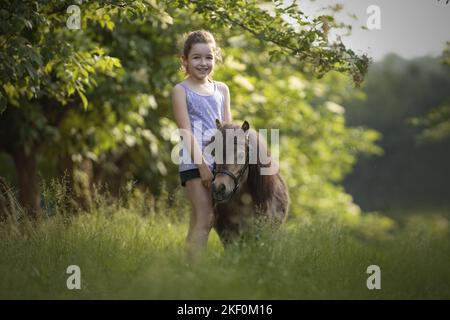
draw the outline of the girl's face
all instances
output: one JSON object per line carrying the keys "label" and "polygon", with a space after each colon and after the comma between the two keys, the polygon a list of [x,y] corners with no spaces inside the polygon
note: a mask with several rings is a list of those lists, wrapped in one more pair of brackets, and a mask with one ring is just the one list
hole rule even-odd
{"label": "girl's face", "polygon": [[183,63],[186,70],[188,74],[198,80],[202,80],[206,78],[213,70],[215,63],[214,46],[208,43],[198,43],[193,45],[187,57],[183,57]]}

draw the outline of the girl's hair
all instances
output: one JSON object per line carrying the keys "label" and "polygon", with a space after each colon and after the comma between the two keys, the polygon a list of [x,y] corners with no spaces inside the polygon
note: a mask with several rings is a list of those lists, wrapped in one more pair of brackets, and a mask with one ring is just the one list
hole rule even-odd
{"label": "girl's hair", "polygon": [[[221,50],[217,45],[215,40],[212,34],[205,30],[197,30],[191,32],[187,34],[184,41],[182,53],[183,58],[187,59],[188,56],[192,48],[195,44],[202,43],[211,44],[213,48],[214,57],[216,61],[221,62]],[[186,72],[188,71],[182,65],[183,70]]]}

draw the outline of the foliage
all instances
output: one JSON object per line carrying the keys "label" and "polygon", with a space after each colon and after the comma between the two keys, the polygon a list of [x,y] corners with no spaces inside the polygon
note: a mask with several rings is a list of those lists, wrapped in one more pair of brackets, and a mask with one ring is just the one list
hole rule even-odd
{"label": "foliage", "polygon": [[[67,104],[70,96],[77,93],[81,99],[85,108],[87,107],[86,90],[96,84],[94,77],[97,73],[109,73],[113,76],[115,67],[120,67],[120,62],[115,58],[108,56],[103,48],[99,48],[88,38],[83,36],[83,32],[73,32],[66,27],[68,1],[58,1],[54,0],[43,3],[24,1],[4,1],[1,8],[2,22],[2,31],[0,76],[2,81],[1,89],[3,108],[8,104],[13,106],[20,107],[24,101],[41,98],[43,96],[54,99],[63,105]],[[131,10],[139,10],[138,2],[132,1],[97,1],[85,3],[83,10],[82,28],[86,26],[89,21],[98,22],[110,19],[110,14],[118,13],[118,8],[125,5]],[[104,9],[111,9],[108,13]]]}
{"label": "foliage", "polygon": [[423,128],[423,130],[419,136],[420,141],[436,141],[443,140],[450,137],[450,100],[444,102],[441,106],[436,107],[423,117],[421,118],[413,118],[412,121],[413,124]]}
{"label": "foliage", "polygon": [[345,108],[340,105],[346,97],[359,94],[351,86],[347,78],[337,73],[331,73],[319,80],[310,79],[301,72],[293,70],[284,62],[270,62],[270,55],[260,53],[256,43],[246,40],[241,36],[227,37],[230,47],[225,50],[225,61],[216,74],[217,78],[228,84],[232,93],[234,119],[246,120],[256,129],[268,129],[267,139],[270,143],[270,130],[278,128],[280,137],[279,149],[282,174],[286,177],[290,189],[293,214],[338,213],[342,215],[358,215],[360,210],[338,185],[351,170],[359,153],[372,154],[382,152],[374,143],[379,137],[375,131],[362,128],[347,129],[344,118]]}
{"label": "foliage", "polygon": [[288,4],[282,1],[263,2],[251,0],[217,1],[198,0],[194,1],[179,0],[177,3],[185,5],[189,3],[195,4],[195,11],[207,16],[207,20],[221,27],[231,28],[237,27],[246,31],[264,43],[276,44],[268,52],[272,60],[276,60],[284,56],[290,56],[308,66],[315,75],[320,77],[332,70],[347,72],[352,75],[354,81],[358,84],[363,80],[363,76],[366,72],[369,64],[369,59],[366,55],[358,56],[351,50],[345,47],[339,39],[334,43],[329,43],[328,34],[330,29],[340,26],[331,15],[322,15],[309,19],[299,8],[299,4],[295,0]]}
{"label": "foliage", "polygon": [[[117,193],[127,180],[131,179],[159,194],[162,179],[170,186],[178,185],[177,168],[171,161],[170,155],[173,145],[171,134],[175,127],[169,97],[170,88],[182,78],[177,57],[179,40],[186,31],[202,28],[211,29],[224,49],[226,61],[216,73],[217,78],[231,87],[233,115],[238,122],[247,117],[255,128],[266,128],[269,123],[279,128],[285,138],[281,147],[283,171],[288,177],[294,201],[294,212],[359,211],[338,184],[351,169],[357,152],[380,152],[373,144],[377,137],[374,132],[361,129],[347,130],[338,103],[342,99],[340,89],[350,91],[350,82],[332,71],[348,73],[358,84],[367,67],[368,57],[357,56],[340,43],[328,43],[327,32],[340,25],[330,16],[321,16],[310,21],[293,3],[288,6],[276,1],[270,4],[253,1],[112,1],[82,2],[80,30],[71,30],[66,27],[68,1],[50,1],[43,3],[5,2],[2,13],[8,22],[3,28],[0,74],[2,93],[7,108],[0,117],[1,149],[10,154],[22,148],[27,156],[38,160],[37,168],[45,179],[68,173],[73,181],[69,187],[86,195],[94,183],[107,184]],[[295,88],[297,82],[305,83],[305,88]],[[23,170],[16,161],[16,171]],[[295,168],[298,163],[302,164],[302,170]],[[320,82],[315,76],[324,77]]]}
{"label": "foliage", "polygon": [[[443,104],[433,109],[426,115],[422,117],[413,118],[412,123],[422,128],[423,132],[419,135],[419,139],[423,140],[427,140],[436,141],[445,139],[450,137],[450,99],[447,99]],[[446,70],[450,69],[450,42],[447,42],[447,46],[442,55],[441,60],[444,65],[449,66]]]}

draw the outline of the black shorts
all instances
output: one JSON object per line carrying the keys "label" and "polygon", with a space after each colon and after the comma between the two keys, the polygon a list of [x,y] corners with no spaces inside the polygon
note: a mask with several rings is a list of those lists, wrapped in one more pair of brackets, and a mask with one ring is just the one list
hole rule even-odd
{"label": "black shorts", "polygon": [[192,179],[199,178],[200,178],[200,176],[199,169],[195,168],[196,169],[185,170],[187,171],[181,171],[180,174],[181,184],[184,188],[185,186],[187,181]]}

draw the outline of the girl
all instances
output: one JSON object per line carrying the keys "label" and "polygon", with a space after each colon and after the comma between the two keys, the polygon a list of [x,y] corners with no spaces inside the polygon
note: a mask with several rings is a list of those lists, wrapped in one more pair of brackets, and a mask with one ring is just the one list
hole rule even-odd
{"label": "girl", "polygon": [[216,128],[216,119],[227,122],[232,122],[230,107],[230,96],[228,87],[223,83],[212,80],[211,76],[216,62],[220,59],[220,49],[216,44],[215,40],[211,33],[203,30],[190,32],[185,39],[182,55],[182,65],[187,76],[185,80],[175,86],[172,90],[172,102],[174,117],[178,127],[188,133],[189,139],[185,141],[181,151],[190,153],[192,159],[201,159],[201,164],[180,162],[179,168],[181,183],[185,190],[192,207],[189,230],[187,237],[187,249],[191,257],[207,246],[208,236],[214,221],[214,212],[210,188],[213,177],[213,164],[211,159],[204,159],[203,150],[208,139],[204,137],[198,141],[194,134],[194,126],[203,132],[207,130]]}

